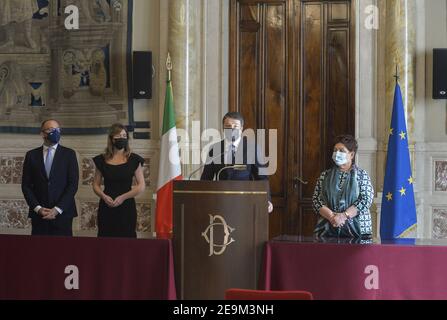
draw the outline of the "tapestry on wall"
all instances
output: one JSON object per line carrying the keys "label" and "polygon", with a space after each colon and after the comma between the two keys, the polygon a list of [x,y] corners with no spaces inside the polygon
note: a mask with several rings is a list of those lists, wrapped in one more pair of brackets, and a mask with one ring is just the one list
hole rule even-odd
{"label": "tapestry on wall", "polygon": [[[39,131],[40,124],[44,119],[53,118],[61,122],[66,134],[90,134],[103,133],[112,123],[119,122],[129,124],[133,122],[132,100],[128,94],[132,23],[132,0],[0,0],[0,132],[21,133],[33,133]],[[65,29],[65,8],[70,5],[75,5],[79,10],[79,30],[69,30]]]}

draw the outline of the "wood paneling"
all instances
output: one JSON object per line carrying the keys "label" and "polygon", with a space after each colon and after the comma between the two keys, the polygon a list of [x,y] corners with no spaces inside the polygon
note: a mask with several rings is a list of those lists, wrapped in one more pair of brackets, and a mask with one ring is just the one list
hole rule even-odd
{"label": "wood paneling", "polygon": [[348,3],[344,2],[340,3],[331,3],[327,6],[329,6],[329,22],[349,22],[350,16],[349,7],[350,7]]}
{"label": "wood paneling", "polygon": [[[311,235],[317,217],[312,211],[311,199],[317,178],[322,171],[331,165],[332,142],[335,136],[344,133],[354,134],[354,32],[355,28],[351,17],[354,9],[350,1],[264,0],[231,0],[230,19],[230,109],[240,111],[246,119],[246,128],[277,129],[278,171],[270,178],[270,182],[275,210],[270,217],[270,236],[288,233]],[[296,183],[295,177],[301,178],[309,184]]]}
{"label": "wood paneling", "polygon": [[286,216],[288,188],[287,177],[291,174],[288,169],[288,141],[287,136],[289,103],[287,98],[289,79],[288,50],[288,25],[290,12],[289,7],[289,1],[233,1],[231,7],[231,47],[230,68],[232,76],[230,83],[230,109],[240,111],[246,120],[245,128],[262,129],[276,129],[278,138],[278,168],[276,174],[270,178],[273,203],[276,209],[270,219],[270,236],[281,234],[281,220]]}

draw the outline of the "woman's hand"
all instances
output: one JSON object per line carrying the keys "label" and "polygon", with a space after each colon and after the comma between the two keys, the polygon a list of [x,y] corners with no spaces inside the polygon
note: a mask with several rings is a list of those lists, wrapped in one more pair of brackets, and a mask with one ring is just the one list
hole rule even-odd
{"label": "woman's hand", "polygon": [[113,202],[113,207],[118,207],[122,205],[122,204],[126,199],[124,195],[121,195],[117,197]]}
{"label": "woman's hand", "polygon": [[114,207],[114,200],[109,196],[105,194],[104,194],[102,198],[104,202],[105,202],[107,206],[111,208]]}
{"label": "woman's hand", "polygon": [[336,226],[336,222],[335,219],[336,215],[335,214],[331,212],[331,215],[329,219],[327,219],[331,225],[335,227]]}
{"label": "woman's hand", "polygon": [[337,213],[334,215],[333,222],[333,226],[338,228],[344,226],[345,223],[347,219],[345,215],[342,213]]}

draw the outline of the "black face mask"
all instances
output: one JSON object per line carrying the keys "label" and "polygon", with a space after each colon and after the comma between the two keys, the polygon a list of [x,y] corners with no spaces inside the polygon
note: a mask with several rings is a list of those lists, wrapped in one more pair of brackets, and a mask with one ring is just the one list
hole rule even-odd
{"label": "black face mask", "polygon": [[128,139],[124,138],[117,138],[119,139],[114,139],[113,144],[113,145],[117,150],[121,150],[126,148],[128,145]]}

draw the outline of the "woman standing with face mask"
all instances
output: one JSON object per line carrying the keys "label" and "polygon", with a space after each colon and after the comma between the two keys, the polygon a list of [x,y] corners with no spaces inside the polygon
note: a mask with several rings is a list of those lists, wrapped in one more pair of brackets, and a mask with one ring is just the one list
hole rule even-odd
{"label": "woman standing with face mask", "polygon": [[[136,238],[136,229],[137,215],[135,197],[144,191],[145,185],[142,166],[145,160],[138,155],[131,152],[129,144],[129,136],[126,127],[121,124],[115,124],[110,128],[107,143],[107,147],[104,153],[93,158],[96,168],[93,186],[94,193],[100,198],[98,213],[98,237],[119,237]],[[136,185],[132,186],[134,176],[136,181]],[[104,182],[104,191],[101,187],[102,182]]]}
{"label": "woman standing with face mask", "polygon": [[369,210],[374,198],[374,192],[370,178],[366,171],[355,165],[354,160],[358,148],[358,144],[354,137],[347,135],[343,135],[336,138],[333,154],[333,159],[335,166],[321,174],[317,182],[313,197],[313,206],[314,210],[319,216],[314,232],[319,237],[350,237],[355,238],[366,237],[370,237],[372,233],[371,215]]}

